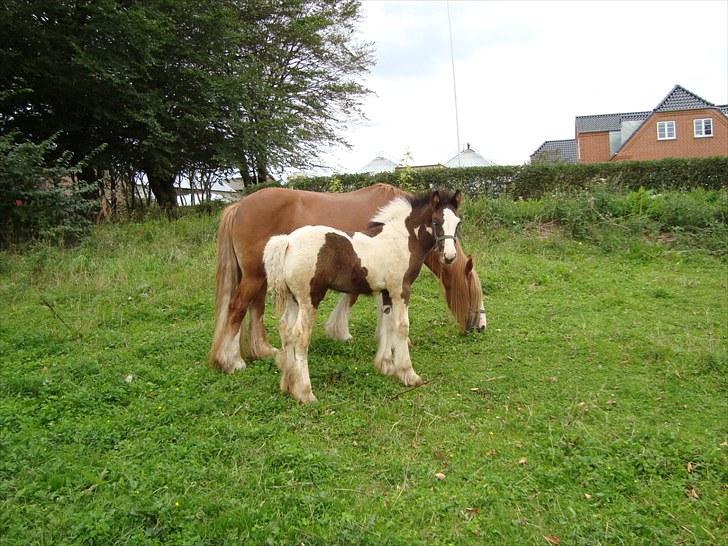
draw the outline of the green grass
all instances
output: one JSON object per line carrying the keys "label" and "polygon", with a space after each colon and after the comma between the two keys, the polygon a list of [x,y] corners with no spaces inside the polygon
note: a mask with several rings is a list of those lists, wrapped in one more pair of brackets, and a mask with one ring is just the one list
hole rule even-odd
{"label": "green grass", "polygon": [[[244,373],[227,376],[205,365],[212,323],[216,218],[190,216],[170,224],[164,220],[100,227],[87,242],[72,251],[40,246],[23,254],[0,254],[0,539],[1,544],[548,544],[546,536],[559,538],[562,544],[722,544],[728,542],[728,275],[724,253],[680,239],[635,235],[619,227],[604,227],[576,239],[557,226],[487,227],[473,220],[463,236],[485,286],[489,325],[484,335],[458,335],[430,274],[423,272],[414,289],[410,314],[413,363],[428,384],[410,391],[372,369],[374,303],[363,299],[354,310],[351,344],[342,344],[323,337],[322,320],[336,299],[329,297],[319,318],[310,353],[311,379],[320,402],[303,407],[279,392],[277,371],[271,360],[252,362]],[[268,330],[277,345],[274,317],[267,317]]]}

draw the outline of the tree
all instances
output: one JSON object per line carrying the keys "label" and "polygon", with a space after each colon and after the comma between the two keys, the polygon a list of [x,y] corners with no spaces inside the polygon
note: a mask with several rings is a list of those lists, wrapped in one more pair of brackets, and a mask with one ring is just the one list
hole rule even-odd
{"label": "tree", "polygon": [[243,140],[235,149],[243,149],[239,167],[246,184],[265,181],[269,168],[282,167],[304,168],[315,164],[321,148],[335,144],[347,144],[339,132],[349,118],[361,116],[360,101],[369,91],[356,80],[358,76],[369,69],[373,61],[369,44],[355,42],[354,37],[355,26],[359,18],[359,3],[351,0],[342,2],[316,2],[297,0],[276,5],[269,2],[242,2],[241,14],[249,21],[246,39],[241,48],[240,54],[249,74],[240,103],[244,105],[240,121],[247,130],[242,131]]}
{"label": "tree", "polygon": [[265,180],[270,169],[313,165],[323,146],[344,141],[340,134],[345,121],[360,114],[359,101],[368,91],[355,80],[372,64],[369,45],[355,43],[353,32],[360,6],[355,0],[290,0],[283,2],[272,0],[5,0],[0,8],[0,78],[13,91],[0,97],[0,113],[6,130],[16,132],[37,143],[54,136],[59,151],[69,151],[76,162],[105,144],[88,162],[80,177],[92,182],[111,169],[144,172],[158,203],[165,208],[176,206],[175,179],[183,170],[239,169],[248,183]]}

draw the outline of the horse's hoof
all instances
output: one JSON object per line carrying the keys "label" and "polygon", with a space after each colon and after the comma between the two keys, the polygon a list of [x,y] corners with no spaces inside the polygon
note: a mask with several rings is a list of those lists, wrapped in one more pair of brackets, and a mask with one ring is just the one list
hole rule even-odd
{"label": "horse's hoof", "polygon": [[231,374],[237,371],[241,371],[245,369],[246,365],[245,361],[241,358],[235,358],[231,363],[227,363],[221,367],[226,373]]}
{"label": "horse's hoof", "polygon": [[252,358],[257,360],[262,359],[273,357],[277,354],[278,351],[279,350],[269,345],[257,348],[252,352]]}

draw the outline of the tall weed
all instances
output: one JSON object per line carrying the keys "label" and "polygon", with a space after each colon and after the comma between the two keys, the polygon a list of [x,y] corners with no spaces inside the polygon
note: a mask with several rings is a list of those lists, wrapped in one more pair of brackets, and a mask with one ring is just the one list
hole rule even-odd
{"label": "tall weed", "polygon": [[672,234],[668,241],[681,236],[688,244],[705,246],[720,254],[724,253],[725,237],[728,232],[728,198],[725,190],[707,190],[698,188],[687,191],[672,191],[660,193],[642,188],[633,191],[619,192],[604,186],[598,186],[576,193],[549,193],[538,199],[476,198],[466,203],[463,210],[466,221],[481,229],[492,227],[522,227],[532,224],[557,223],[571,236],[577,239],[597,241],[603,238],[604,230],[613,230],[631,236],[658,236],[662,234]]}

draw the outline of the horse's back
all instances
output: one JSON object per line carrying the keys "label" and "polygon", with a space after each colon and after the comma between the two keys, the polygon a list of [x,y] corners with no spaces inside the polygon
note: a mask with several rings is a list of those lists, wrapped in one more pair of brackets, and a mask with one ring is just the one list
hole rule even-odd
{"label": "horse's back", "polygon": [[346,231],[362,231],[366,229],[370,219],[378,209],[395,197],[402,194],[400,190],[385,184],[376,184],[353,192],[341,193],[326,193],[284,188],[265,188],[243,198],[235,204],[235,237],[239,243],[240,251],[250,252],[261,257],[264,245],[271,236],[290,233],[305,225],[323,225]]}

